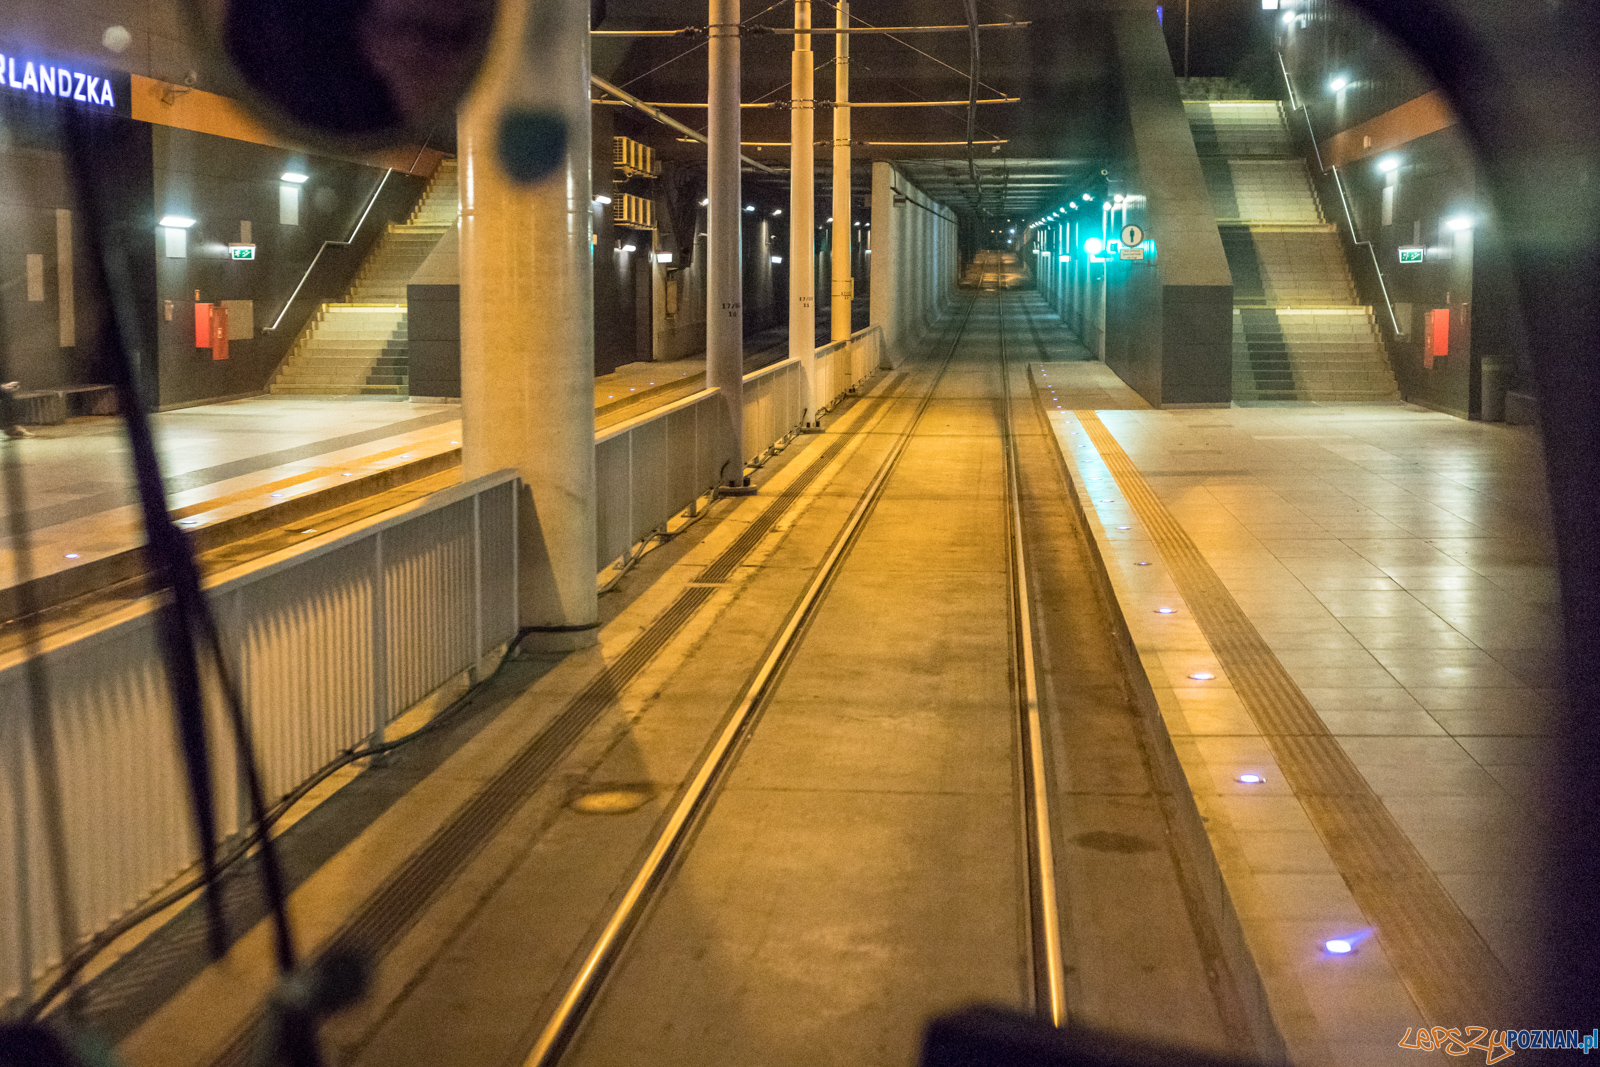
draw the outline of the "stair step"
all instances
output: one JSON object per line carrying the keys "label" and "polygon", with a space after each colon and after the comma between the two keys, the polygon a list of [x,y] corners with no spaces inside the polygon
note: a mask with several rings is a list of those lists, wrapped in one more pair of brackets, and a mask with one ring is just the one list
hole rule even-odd
{"label": "stair step", "polygon": [[409,363],[406,307],[406,286],[443,237],[457,222],[459,214],[459,181],[456,160],[442,160],[423,197],[405,223],[391,223],[356,274],[344,301],[327,305],[303,331],[269,387],[272,392],[296,395],[406,395]]}

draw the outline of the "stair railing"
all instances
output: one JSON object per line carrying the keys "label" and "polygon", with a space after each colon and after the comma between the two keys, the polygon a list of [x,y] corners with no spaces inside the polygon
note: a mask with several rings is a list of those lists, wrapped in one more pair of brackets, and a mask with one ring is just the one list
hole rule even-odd
{"label": "stair railing", "polygon": [[368,200],[366,206],[347,239],[340,241],[324,241],[303,274],[299,282],[270,326],[266,327],[263,332],[275,332],[290,308],[299,295],[324,253],[331,247],[348,247],[354,243],[376,202],[393,172],[393,168],[389,168],[381,178]]}
{"label": "stair railing", "polygon": [[1396,315],[1375,247],[1371,241],[1362,239],[1354,221],[1347,194],[1337,166],[1326,166],[1320,152],[1320,146],[1311,120],[1309,104],[1299,100],[1281,52],[1277,52],[1277,56],[1288,94],[1290,110],[1298,110],[1304,119],[1320,173],[1325,177],[1331,173],[1337,189],[1352,243],[1359,248],[1365,248],[1371,259],[1372,265],[1390,321],[1394,337],[1398,338],[1401,333]]}

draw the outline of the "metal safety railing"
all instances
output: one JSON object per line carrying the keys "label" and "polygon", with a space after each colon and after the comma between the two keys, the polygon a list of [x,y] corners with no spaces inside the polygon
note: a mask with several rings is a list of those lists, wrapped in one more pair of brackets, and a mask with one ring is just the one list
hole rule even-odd
{"label": "metal safety railing", "polygon": [[[268,557],[209,584],[208,591],[252,730],[266,794],[282,797],[332,761],[381,731],[405,711],[516,636],[516,474],[506,470],[450,488],[351,530]],[[50,639],[44,646],[68,863],[69,893],[56,894],[50,881],[46,835],[21,651],[0,657],[0,946],[0,1003],[30,999],[36,982],[61,961],[56,899],[73,902],[67,928],[84,940],[117,920],[193,864],[198,853],[158,644],[157,600],[149,598]],[[249,829],[242,777],[231,759],[214,759],[220,833],[240,834]],[[231,751],[220,713],[212,725],[216,753]]]}
{"label": "metal safety railing", "polygon": [[1338,167],[1325,165],[1311,118],[1309,105],[1298,97],[1282,54],[1278,51],[1277,56],[1288,94],[1288,102],[1291,110],[1298,110],[1303,118],[1321,176],[1332,176],[1339,196],[1349,237],[1355,247],[1364,248],[1370,256],[1372,268],[1390,321],[1393,338],[1401,335],[1397,317],[1375,247],[1371,241],[1362,238],[1354,220],[1348,197]]}
{"label": "metal safety railing", "polygon": [[[517,635],[517,475],[504,470],[442,491],[379,517],[256,561],[209,583],[207,588],[252,730],[265,794],[284,797]],[[55,900],[73,902],[67,926],[81,942],[107,929],[196,863],[198,852],[158,646],[156,598],[149,598],[48,639],[44,647],[68,856],[70,892],[55,894],[45,858],[49,847],[21,651],[0,656],[0,1006],[27,1000],[62,959]],[[597,551],[602,563],[626,556],[723,479],[730,424],[719,390],[702,391],[596,435]],[[789,359],[744,376],[742,455],[762,457],[800,430],[808,403],[800,359]],[[878,368],[882,331],[875,326],[814,352],[817,393],[829,409]],[[220,833],[237,836],[251,830],[242,777],[231,760],[214,760]],[[213,724],[216,752],[231,751],[220,713]]]}
{"label": "metal safety railing", "polygon": [[707,389],[601,432],[596,438],[595,469],[597,496],[596,557],[603,565],[633,551],[633,547],[664,527],[671,517],[695,505],[699,497],[720,481],[722,456],[726,455],[731,426],[719,389]]}
{"label": "metal safety railing", "polygon": [[881,326],[873,325],[852,335],[848,340],[836,342],[818,349],[815,354],[816,391],[819,399],[818,414],[830,411],[857,386],[876,371],[880,366],[883,358],[884,338]]}
{"label": "metal safety railing", "polygon": [[[596,434],[597,558],[604,566],[632,554],[636,546],[661,531],[672,517],[696,507],[698,499],[726,477],[718,457],[728,455],[727,436],[731,430],[719,389],[707,389]],[[760,461],[793,435],[807,418],[804,369],[793,357],[744,375],[740,454],[748,460]],[[829,411],[878,368],[882,352],[882,328],[872,325],[846,340],[821,347],[813,355],[819,413]]]}
{"label": "metal safety railing", "polygon": [[393,172],[393,168],[388,168],[375,186],[349,236],[341,241],[324,240],[320,246],[272,323],[264,328],[264,332],[275,332],[302,291],[326,251],[331,247],[349,247],[354,243]]}

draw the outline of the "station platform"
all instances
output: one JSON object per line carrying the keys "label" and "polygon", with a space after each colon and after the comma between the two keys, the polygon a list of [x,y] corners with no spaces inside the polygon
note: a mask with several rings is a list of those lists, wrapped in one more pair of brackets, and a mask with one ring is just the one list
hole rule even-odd
{"label": "station platform", "polygon": [[[242,553],[282,548],[372,511],[359,503],[370,499],[387,508],[450,483],[459,464],[461,415],[459,403],[417,400],[266,396],[159,412],[151,418],[173,513],[205,554],[250,539],[252,545],[218,553],[217,564],[238,563]],[[120,419],[100,416],[37,429],[15,445],[22,465],[31,558],[27,571],[39,602],[49,608],[129,581],[143,573],[141,518]],[[596,423],[599,430],[704,389],[704,359],[629,364],[595,380]],[[9,529],[0,532],[0,613],[10,618],[18,608],[19,563]],[[787,356],[785,346],[766,337],[751,347],[745,361],[747,373]],[[53,629],[82,613],[68,611],[50,625]],[[6,645],[5,626],[0,626],[0,648]]]}
{"label": "station platform", "polygon": [[[1307,405],[1153,411],[1059,326],[1032,292],[968,291],[916,359],[884,375],[755,473],[757,496],[723,501],[640,561],[605,598],[598,648],[508,661],[454,717],[378,766],[360,766],[297,808],[281,829],[298,935],[310,955],[358,937],[379,963],[372,995],[324,1030],[339,1063],[553,1063],[534,1054],[697,781],[711,784],[681,853],[674,853],[560,1062],[682,1064],[910,1062],[928,1016],[976,1001],[1036,1009],[1041,993],[1020,738],[1017,612],[1031,618],[1068,1021],[1256,1062],[1331,1065],[1415,1063],[1402,1040],[1419,1026],[1514,1027],[1530,964],[1526,856],[1539,828],[1535,766],[1557,687],[1561,645],[1537,440],[1527,429],[1471,423],[1404,405]],[[245,1064],[273,984],[270,938],[247,866],[229,874],[230,952],[208,962],[199,906],[175,908],[87,976],[78,1004],[132,1067]],[[740,707],[753,700],[749,732],[730,734]],[[727,765],[705,763],[729,736]]]}
{"label": "station platform", "polygon": [[[459,406],[447,404],[379,403],[266,396],[154,414],[152,424],[172,511],[203,550],[300,519],[453,466],[459,449]],[[22,472],[26,525],[33,550],[28,570],[40,600],[48,607],[143,573],[139,550],[145,539],[121,420],[102,416],[37,429],[32,437],[3,445],[15,450]],[[0,602],[14,613],[20,570],[10,527],[0,537]]]}
{"label": "station platform", "polygon": [[1400,405],[1304,405],[1165,412],[1085,409],[1103,384],[1077,364],[1037,364],[1032,369],[1138,659],[1134,681],[1157,705],[1203,820],[1224,883],[1294,1062],[1407,1063],[1417,1054],[1398,1045],[1413,1028],[1439,1023],[1502,1030],[1519,1019],[1515,990],[1531,988],[1533,854],[1542,833],[1536,790],[1542,740],[1558,693],[1562,644],[1538,440],[1524,428],[1475,423]]}

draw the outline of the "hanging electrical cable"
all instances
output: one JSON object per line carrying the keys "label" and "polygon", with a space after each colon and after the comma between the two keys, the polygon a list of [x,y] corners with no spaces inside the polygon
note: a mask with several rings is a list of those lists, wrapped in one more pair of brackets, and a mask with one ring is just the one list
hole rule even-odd
{"label": "hanging electrical cable", "polygon": [[[68,959],[75,946],[77,909],[70,878],[63,799],[48,676],[43,656],[39,598],[34,581],[32,533],[27,512],[25,487],[18,441],[10,432],[1,450],[15,586],[16,604],[22,636],[28,731],[53,900],[54,917],[61,958]],[[10,428],[18,425],[8,324],[0,301],[0,383],[0,425]],[[17,834],[18,864],[26,872],[27,833]],[[19,812],[25,808],[26,800],[20,789],[15,799]],[[27,885],[26,876],[18,885]]]}
{"label": "hanging electrical cable", "polygon": [[[243,779],[252,825],[265,826],[269,818],[247,716],[225,656],[216,622],[201,588],[199,569],[190,540],[170,517],[152,432],[136,373],[146,349],[134,303],[125,225],[112,218],[106,208],[101,172],[94,166],[96,126],[81,114],[69,112],[63,123],[65,152],[83,215],[88,256],[102,304],[100,345],[125,424],[141,511],[153,587],[167,598],[157,615],[159,645],[173,707],[198,841],[209,949],[219,959],[229,944],[218,885],[218,831],[202,682],[202,649],[221,693],[234,743],[235,762]],[[301,971],[287,911],[285,884],[272,835],[260,834],[257,868],[261,891],[269,912],[279,984],[273,998],[272,1020],[263,1035],[260,1062],[305,1067],[321,1067],[315,1031],[323,1018],[363,993],[369,972],[365,960],[353,955],[326,956]]]}

